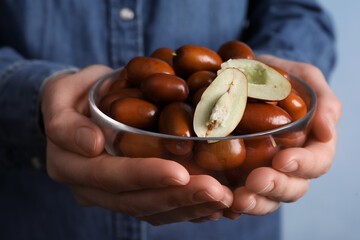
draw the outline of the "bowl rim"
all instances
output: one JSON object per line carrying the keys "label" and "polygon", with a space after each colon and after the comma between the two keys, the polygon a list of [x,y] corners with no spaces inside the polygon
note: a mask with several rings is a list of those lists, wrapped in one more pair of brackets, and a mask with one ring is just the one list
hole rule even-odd
{"label": "bowl rim", "polygon": [[110,77],[118,73],[123,70],[123,66],[106,74],[98,79],[93,85],[90,90],[88,97],[91,111],[91,115],[94,114],[98,115],[101,119],[102,122],[104,122],[112,128],[119,131],[124,131],[137,134],[141,134],[156,137],[164,138],[168,139],[187,140],[193,140],[198,141],[202,140],[207,141],[216,141],[236,139],[241,139],[261,137],[280,134],[288,132],[288,130],[296,126],[301,125],[305,123],[310,120],[313,116],[317,106],[317,96],[315,92],[308,83],[299,77],[289,73],[292,78],[299,82],[306,90],[309,93],[311,102],[310,103],[311,108],[308,111],[306,115],[299,119],[281,127],[266,131],[248,134],[237,135],[222,137],[200,137],[194,136],[190,137],[184,136],[178,136],[144,130],[132,127],[117,121],[113,119],[105,114],[99,109],[95,103],[95,94],[100,87],[102,83]]}

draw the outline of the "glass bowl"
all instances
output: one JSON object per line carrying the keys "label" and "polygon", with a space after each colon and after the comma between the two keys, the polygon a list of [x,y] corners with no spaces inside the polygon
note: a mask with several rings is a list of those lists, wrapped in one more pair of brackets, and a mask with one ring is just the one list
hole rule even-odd
{"label": "glass bowl", "polygon": [[[110,85],[119,78],[122,68],[120,68],[100,78],[92,87],[89,96],[91,118],[102,130],[104,134],[106,143],[105,148],[108,153],[115,156],[123,156],[132,158],[145,157],[156,157],[175,161],[183,165],[192,175],[201,174],[206,174],[216,178],[219,182],[232,188],[243,185],[248,174],[254,169],[260,167],[271,166],[271,162],[274,155],[281,150],[290,147],[301,147],[306,140],[316,108],[317,100],[316,95],[311,87],[301,79],[291,74],[290,81],[293,87],[303,99],[307,106],[308,111],[306,115],[298,120],[286,125],[272,130],[250,134],[215,138],[183,137],[165,134],[138,129],[121,123],[111,118],[102,112],[98,107],[99,102],[103,96],[107,93]],[[242,164],[235,163],[239,160]]]}

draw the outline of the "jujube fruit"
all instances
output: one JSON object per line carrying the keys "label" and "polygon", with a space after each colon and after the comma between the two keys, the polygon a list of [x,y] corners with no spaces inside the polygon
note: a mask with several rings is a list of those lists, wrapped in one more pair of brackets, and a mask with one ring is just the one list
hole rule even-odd
{"label": "jujube fruit", "polygon": [[110,93],[112,91],[114,91],[122,89],[129,88],[131,87],[129,83],[126,78],[121,78],[115,81],[110,85],[109,89]]}
{"label": "jujube fruit", "polygon": [[211,83],[216,77],[217,76],[216,73],[210,71],[202,70],[203,71],[198,71],[190,75],[188,79],[186,81],[188,85],[190,92],[190,93],[194,93],[201,88],[209,86]]}
{"label": "jujube fruit", "polygon": [[305,102],[304,101],[298,94],[293,91],[292,91],[288,97],[278,102],[278,106],[285,110],[292,117],[293,121],[295,121],[301,118],[306,115],[307,111],[307,107]]}
{"label": "jujube fruit", "polygon": [[134,158],[144,158],[153,157],[164,158],[166,153],[166,148],[165,150],[163,146],[160,138],[153,136],[146,135],[133,133],[129,132],[125,132],[121,137],[119,141],[119,145],[118,147],[123,156]]}
{"label": "jujube fruit", "polygon": [[245,43],[240,41],[234,40],[225,43],[221,45],[217,52],[221,57],[224,62],[230,59],[244,58],[245,59],[255,59],[255,57],[253,52],[251,48]]}
{"label": "jujube fruit", "polygon": [[231,169],[240,166],[244,161],[246,156],[246,152],[244,143],[242,139],[231,139],[215,142],[209,143],[206,141],[202,141],[196,142],[193,159],[195,160],[198,165],[206,169],[213,170],[220,170]]}
{"label": "jujube fruit", "polygon": [[271,166],[272,162],[272,159],[278,151],[279,149],[276,144],[274,140],[269,137],[258,137],[260,138],[246,139],[244,141],[246,152],[246,159],[240,167],[241,171],[246,172],[244,173],[249,173],[256,168],[268,166]]}
{"label": "jujube fruit", "polygon": [[156,73],[164,73],[172,75],[176,75],[173,69],[169,64],[162,60],[156,58],[148,57],[136,57],[129,61],[129,62],[126,67],[127,71],[127,76],[128,82],[132,85],[136,87],[139,87],[144,79],[150,75]]}
{"label": "jujube fruit", "polygon": [[173,65],[173,60],[174,50],[173,50],[169,48],[162,47],[155,50],[150,56],[151,57],[160,59],[166,62],[171,66]]}
{"label": "jujube fruit", "polygon": [[[193,112],[193,107],[183,102],[174,102],[165,106],[162,110],[159,117],[158,126],[159,132],[161,133],[178,136],[189,137],[193,136],[194,134],[192,126]],[[187,140],[171,139],[170,138],[163,141],[166,148],[172,153],[178,155],[183,155],[187,154],[191,151],[194,143],[191,139]]]}
{"label": "jujube fruit", "polygon": [[140,89],[136,88],[124,88],[126,89],[122,89],[115,91],[110,92],[105,95],[101,100],[99,104],[99,109],[106,114],[109,114],[109,107],[112,102],[118,99],[126,98],[130,97],[135,98],[143,98],[143,95]]}
{"label": "jujube fruit", "polygon": [[186,78],[193,73],[198,71],[205,70],[216,72],[221,66],[222,60],[220,56],[214,51],[208,48],[202,46],[192,45],[184,45],[176,50],[173,59],[173,66],[176,74],[184,78]]}
{"label": "jujube fruit", "polygon": [[125,98],[123,99],[118,99],[111,103],[110,108],[110,116],[114,119],[124,124],[128,125],[132,127],[143,129],[150,129],[156,126],[158,114],[158,108],[153,104],[144,100],[136,98]]}
{"label": "jujube fruit", "polygon": [[151,75],[144,79],[140,87],[141,90],[146,98],[153,103],[158,104],[164,104],[176,101],[185,101],[189,94],[189,90],[185,80],[177,76],[161,73],[157,73]]}
{"label": "jujube fruit", "polygon": [[241,120],[234,131],[235,134],[247,134],[254,133],[271,130],[289,124],[292,120],[290,116],[286,111],[279,107],[271,104],[263,103],[248,103],[246,106],[245,111]]}

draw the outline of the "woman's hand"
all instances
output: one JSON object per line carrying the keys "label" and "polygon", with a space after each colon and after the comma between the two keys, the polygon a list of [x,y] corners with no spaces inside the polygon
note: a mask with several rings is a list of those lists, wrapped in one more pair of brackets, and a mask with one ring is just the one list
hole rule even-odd
{"label": "woman's hand", "polygon": [[308,188],[310,179],[317,178],[326,173],[330,168],[335,155],[336,144],[337,138],[335,125],[339,121],[341,114],[341,104],[337,97],[333,93],[320,70],[312,65],[280,59],[269,55],[261,55],[256,58],[263,62],[283,69],[305,80],[316,92],[318,99],[318,104],[309,138],[303,147],[299,148],[289,148],[279,152],[273,159],[272,164],[272,168],[268,167],[260,168],[253,170],[248,177],[245,186],[239,188],[234,191],[234,202],[231,208],[231,211],[227,211],[226,216],[233,218],[238,217],[233,213],[244,213],[256,215],[264,215],[275,211],[279,206],[281,202],[294,202],[303,196],[306,192]]}
{"label": "woman's hand", "polygon": [[213,178],[205,175],[190,176],[184,167],[175,162],[157,158],[136,158],[114,157],[104,152],[104,137],[101,130],[89,118],[88,94],[91,87],[97,79],[112,70],[104,66],[94,65],[74,74],[66,74],[56,77],[48,82],[44,87],[41,105],[47,139],[47,170],[50,177],[54,180],[69,186],[76,200],[83,206],[89,206],[96,205],[114,211],[127,214],[155,225],[184,221],[191,221],[198,222],[221,218],[224,209],[232,205],[233,196],[232,192]]}

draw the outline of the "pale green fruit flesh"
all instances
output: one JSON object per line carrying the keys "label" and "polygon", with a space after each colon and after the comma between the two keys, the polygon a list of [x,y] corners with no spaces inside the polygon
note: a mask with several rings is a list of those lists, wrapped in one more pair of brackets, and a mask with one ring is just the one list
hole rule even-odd
{"label": "pale green fruit flesh", "polygon": [[248,83],[245,75],[238,68],[227,68],[220,72],[214,80],[203,93],[200,101],[195,110],[193,123],[195,132],[198,137],[224,137],[229,135],[233,131],[240,121],[243,115],[247,101]]}
{"label": "pale green fruit flesh", "polygon": [[274,69],[267,65],[263,63],[256,60],[244,59],[230,59],[222,64],[221,68],[218,72],[219,75],[223,71],[228,68],[236,68],[243,72],[246,76],[248,81],[248,97],[269,101],[279,101],[285,99],[290,93],[291,89],[291,85],[289,81],[282,75]]}

